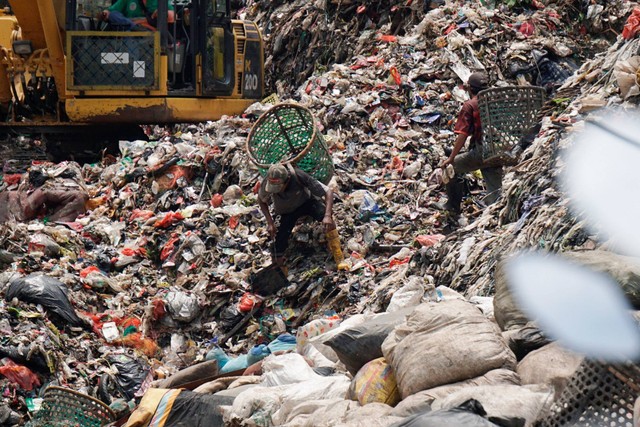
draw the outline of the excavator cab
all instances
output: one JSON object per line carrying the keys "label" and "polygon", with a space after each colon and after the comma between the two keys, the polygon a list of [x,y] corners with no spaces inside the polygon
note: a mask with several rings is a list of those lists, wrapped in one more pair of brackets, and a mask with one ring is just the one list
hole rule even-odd
{"label": "excavator cab", "polygon": [[264,97],[264,59],[262,35],[254,22],[231,19],[230,0],[159,0],[156,27],[140,31],[127,31],[97,19],[101,11],[111,6],[113,0],[9,0],[9,6],[0,17],[0,109],[6,116],[0,126],[21,127],[133,124],[194,122],[219,119],[222,115],[240,114],[248,105]]}

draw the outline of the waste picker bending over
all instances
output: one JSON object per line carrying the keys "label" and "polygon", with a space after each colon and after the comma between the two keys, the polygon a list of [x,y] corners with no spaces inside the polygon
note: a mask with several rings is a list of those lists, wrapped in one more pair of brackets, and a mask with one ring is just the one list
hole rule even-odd
{"label": "waste picker bending over", "polygon": [[[441,163],[440,167],[445,168],[448,164],[452,164],[455,171],[455,178],[450,180],[446,185],[448,200],[445,208],[459,214],[462,198],[462,175],[468,172],[480,169],[486,185],[487,194],[484,200],[487,204],[492,204],[498,199],[501,190],[503,170],[501,166],[493,166],[489,167],[484,163],[482,153],[482,129],[478,104],[477,94],[488,87],[488,79],[485,73],[477,72],[470,75],[465,87],[472,98],[464,103],[458,116],[455,126],[454,131],[457,136],[453,150],[448,159]],[[469,148],[467,152],[459,154],[469,136],[470,137]]]}
{"label": "waste picker bending over", "polygon": [[[267,221],[268,232],[271,238],[275,240],[272,250],[273,262],[280,266],[284,266],[284,253],[287,248],[290,235],[298,219],[305,216],[310,216],[317,221],[321,221],[328,238],[328,242],[336,260],[339,269],[346,268],[342,258],[336,227],[332,214],[333,204],[333,191],[305,172],[289,165],[275,164],[270,166],[266,176],[261,183],[258,195],[259,206]],[[277,226],[269,210],[271,204],[278,223]],[[335,248],[331,247],[332,243],[337,245],[338,257]]]}

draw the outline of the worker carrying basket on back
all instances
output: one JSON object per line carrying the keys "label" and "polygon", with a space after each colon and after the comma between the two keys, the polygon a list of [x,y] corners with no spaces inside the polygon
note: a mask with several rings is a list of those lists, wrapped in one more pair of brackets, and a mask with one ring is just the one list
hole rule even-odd
{"label": "worker carrying basket on back", "polygon": [[333,174],[333,163],[323,138],[315,126],[313,117],[308,109],[296,104],[280,104],[273,107],[262,115],[252,129],[247,140],[247,151],[251,160],[257,165],[263,176],[258,194],[258,203],[266,219],[268,232],[273,241],[272,255],[274,264],[284,266],[285,254],[292,231],[299,219],[307,216],[322,222],[329,247],[339,269],[348,269],[341,250],[339,237],[333,217],[333,191],[327,185]]}

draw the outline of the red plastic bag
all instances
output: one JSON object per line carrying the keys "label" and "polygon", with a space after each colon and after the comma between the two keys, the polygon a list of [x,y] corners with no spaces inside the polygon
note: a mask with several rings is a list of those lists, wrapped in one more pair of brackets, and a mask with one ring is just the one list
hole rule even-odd
{"label": "red plastic bag", "polygon": [[4,182],[9,186],[15,185],[19,183],[21,179],[22,175],[20,174],[7,174],[3,176],[3,178]]}
{"label": "red plastic bag", "polygon": [[260,305],[261,301],[256,295],[246,292],[241,298],[238,307],[238,311],[245,313],[251,311],[254,307]]}
{"label": "red plastic bag", "polygon": [[527,21],[520,26],[519,31],[519,32],[528,37],[533,35],[535,30],[535,27],[531,22]]}
{"label": "red plastic bag", "polygon": [[134,220],[139,218],[143,220],[147,220],[152,217],[154,216],[154,212],[148,210],[134,209],[129,219],[130,221],[134,221]]}
{"label": "red plastic bag", "polygon": [[239,217],[237,216],[232,216],[229,220],[229,228],[233,230],[233,229],[237,228],[237,227],[239,223]]}
{"label": "red plastic bag", "polygon": [[223,197],[221,194],[217,193],[212,196],[210,203],[212,207],[217,208],[221,206],[223,202]]}
{"label": "red plastic bag", "polygon": [[382,41],[385,42],[389,42],[389,43],[393,42],[397,42],[397,37],[393,35],[382,35],[378,38]]}
{"label": "red plastic bag", "polygon": [[102,273],[98,267],[94,266],[90,266],[85,268],[84,268],[79,274],[81,278],[85,278],[90,274],[96,272],[102,274]]}
{"label": "red plastic bag", "polygon": [[640,8],[635,7],[627,20],[623,29],[622,35],[624,39],[628,40],[633,38],[637,34],[640,29]]}
{"label": "red plastic bag", "polygon": [[164,217],[158,220],[154,224],[154,228],[167,228],[171,226],[184,219],[183,215],[179,212],[168,212]]}
{"label": "red plastic bag", "polygon": [[5,365],[0,368],[0,374],[8,378],[11,382],[16,383],[23,389],[27,391],[31,391],[37,386],[41,385],[40,381],[36,375],[28,368],[24,366],[16,364],[11,360],[7,358],[2,360],[4,361]]}
{"label": "red plastic bag", "polygon": [[171,254],[174,251],[175,247],[175,243],[179,241],[179,237],[172,237],[163,247],[161,251],[160,257],[161,261],[165,261]]}
{"label": "red plastic bag", "polygon": [[409,256],[403,259],[394,259],[390,261],[389,267],[392,268],[398,265],[401,265],[406,264],[410,261],[411,257]]}

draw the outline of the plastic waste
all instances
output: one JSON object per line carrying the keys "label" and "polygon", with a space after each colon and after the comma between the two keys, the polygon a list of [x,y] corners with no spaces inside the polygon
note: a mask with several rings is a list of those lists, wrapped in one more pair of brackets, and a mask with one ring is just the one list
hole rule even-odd
{"label": "plastic waste", "polygon": [[364,221],[368,221],[376,217],[381,211],[379,206],[371,194],[365,191],[359,210],[359,218]]}
{"label": "plastic waste", "polygon": [[164,304],[166,309],[174,320],[182,322],[189,322],[195,319],[200,313],[200,308],[197,296],[189,293],[177,291],[171,291],[164,298]]}
{"label": "plastic waste", "polygon": [[[139,391],[143,392],[147,390],[140,390],[150,374],[150,368],[142,364],[139,359],[134,359],[123,354],[117,354],[109,357],[109,364],[116,369],[116,373],[113,377],[118,389],[128,401],[133,399]],[[103,388],[107,384],[100,384]],[[103,376],[103,380],[107,377]]]}
{"label": "plastic waste", "polygon": [[295,350],[297,344],[296,337],[290,334],[286,333],[282,334],[270,343],[268,344],[268,348],[271,353],[282,351],[288,351]]}
{"label": "plastic waste", "polygon": [[84,322],[79,318],[71,305],[67,296],[67,288],[63,283],[54,278],[39,274],[33,274],[26,277],[16,279],[11,281],[5,295],[5,300],[10,301],[15,298],[29,303],[40,304],[52,313],[59,318],[58,326],[63,327],[70,326],[84,326]]}
{"label": "plastic waste", "polygon": [[3,366],[0,366],[0,374],[6,377],[12,382],[18,384],[23,389],[27,391],[33,390],[36,386],[40,386],[40,381],[36,375],[31,370],[25,366],[19,365],[8,358],[3,358],[2,360]]}
{"label": "plastic waste", "polygon": [[326,233],[327,243],[328,247],[337,265],[337,270],[349,270],[349,265],[344,261],[344,257],[342,252],[339,235],[337,229],[334,229]]}
{"label": "plastic waste", "polygon": [[268,356],[270,352],[268,348],[265,344],[261,344],[251,348],[249,352],[234,359],[228,360],[220,370],[220,373],[225,373],[232,372],[238,370],[245,369],[250,366],[254,364]]}
{"label": "plastic waste", "polygon": [[218,368],[221,370],[226,364],[230,359],[226,352],[215,343],[214,343],[213,347],[207,354],[205,358],[208,361],[212,360],[216,360],[218,364]]}

